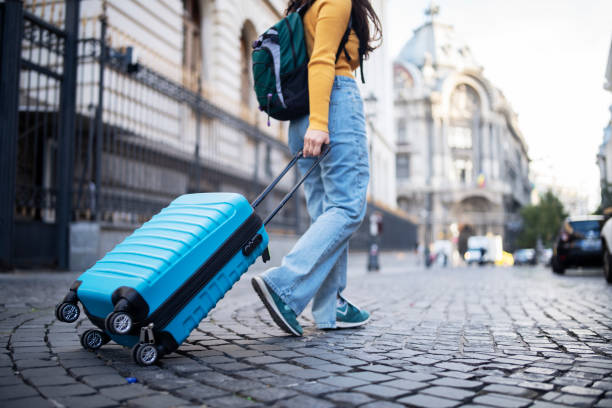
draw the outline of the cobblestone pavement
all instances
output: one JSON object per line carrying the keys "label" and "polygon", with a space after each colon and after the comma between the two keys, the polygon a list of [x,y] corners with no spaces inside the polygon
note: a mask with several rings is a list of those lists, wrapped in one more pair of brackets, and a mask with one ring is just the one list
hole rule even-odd
{"label": "cobblestone pavement", "polygon": [[[244,277],[177,352],[161,360],[158,366],[143,368],[132,363],[130,351],[110,343],[95,353],[82,350],[77,336],[92,325],[86,320],[80,319],[76,325],[56,322],[52,307],[63,296],[76,274],[49,273],[0,275],[0,407],[95,407],[118,406],[155,407],[178,406],[242,407],[266,406],[307,407],[357,406],[364,407],[453,407],[458,405],[508,407],[596,406],[612,408],[612,289],[598,272],[570,271],[563,277],[541,268],[464,268],[431,270],[403,269],[396,266],[380,274],[364,274],[361,267],[351,269],[347,297],[372,311],[373,320],[366,328],[340,331],[317,331],[308,315],[301,319],[306,331],[303,338],[288,337],[276,327],[250,288],[248,276]],[[127,384],[126,377],[137,377],[138,383]]]}

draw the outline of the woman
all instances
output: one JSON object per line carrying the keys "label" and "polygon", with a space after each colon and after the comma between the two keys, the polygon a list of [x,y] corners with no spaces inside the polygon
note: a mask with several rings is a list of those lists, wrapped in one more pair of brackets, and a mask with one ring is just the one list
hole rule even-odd
{"label": "woman", "polygon": [[[323,144],[331,144],[331,149],[328,155],[305,181],[304,186],[308,211],[313,222],[291,251],[283,259],[281,266],[270,269],[252,280],[253,286],[274,320],[287,333],[302,336],[302,329],[296,318],[313,299],[312,312],[318,329],[328,329],[361,326],[369,320],[369,313],[357,307],[340,296],[346,285],[348,240],[361,223],[366,211],[366,194],[369,177],[369,169],[363,104],[352,72],[359,66],[359,48],[366,57],[374,48],[372,42],[381,39],[380,22],[368,0],[290,0],[287,13],[293,12],[304,6],[309,7],[303,18],[307,46],[310,56],[308,70],[310,115],[290,122],[289,131],[289,146],[293,154],[301,149],[305,158],[297,163],[302,174],[313,164],[314,158],[320,154]],[[345,48],[336,61],[336,54],[352,15],[352,29]],[[369,22],[375,29],[375,36],[370,35]]]}

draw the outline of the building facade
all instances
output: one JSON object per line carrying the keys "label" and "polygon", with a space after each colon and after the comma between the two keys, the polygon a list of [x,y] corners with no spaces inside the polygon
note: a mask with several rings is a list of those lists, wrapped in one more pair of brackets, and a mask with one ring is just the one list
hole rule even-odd
{"label": "building facade", "polygon": [[529,163],[527,147],[517,123],[517,116],[504,96],[483,74],[483,69],[474,58],[468,45],[459,39],[452,26],[438,22],[436,18],[438,10],[434,6],[427,11],[428,20],[416,30],[395,61],[394,74],[396,135],[397,199],[399,207],[419,221],[419,235],[421,243],[442,239],[455,239],[461,251],[465,249],[465,242],[470,235],[499,234],[504,236],[506,247],[511,246],[512,239],[520,227],[519,209],[530,200]]}
{"label": "building facade", "polygon": [[[356,72],[356,79],[360,86],[362,96],[364,100],[364,106],[370,151],[370,170],[369,201],[392,210],[397,210],[396,197],[395,156],[395,148],[393,106],[393,87],[392,66],[387,62],[390,60],[388,47],[389,41],[383,41],[379,48],[374,51],[369,59],[364,62],[365,85],[360,80],[360,73]],[[373,0],[372,4],[381,21],[386,21],[386,14],[390,12],[387,2],[382,0]],[[388,26],[383,24],[383,38],[387,38]]]}
{"label": "building facade", "polygon": [[[145,2],[136,0],[40,1],[27,0],[0,10],[0,18],[23,18],[23,30],[4,37],[0,51],[19,46],[22,61],[16,61],[18,97],[15,155],[1,156],[18,163],[15,177],[16,189],[7,188],[8,198],[1,202],[0,225],[9,225],[7,245],[1,245],[0,263],[19,265],[31,263],[83,269],[179,195],[191,192],[236,191],[253,200],[291,158],[287,145],[287,123],[274,121],[267,125],[267,116],[258,109],[251,76],[251,45],[258,35],[282,17],[287,0],[153,0]],[[398,215],[395,205],[395,177],[388,177],[394,168],[390,110],[386,108],[392,90],[382,48],[365,63],[367,83],[362,91],[366,95],[375,95],[378,117],[368,116],[373,175],[370,188],[370,204]],[[300,194],[268,226],[271,232],[293,235],[304,230],[310,221]],[[298,179],[297,171],[288,174],[268,200],[258,210],[264,216]],[[384,20],[385,0],[375,0],[375,6]],[[27,245],[32,235],[38,237],[36,245]]]}
{"label": "building facade", "polygon": [[[611,118],[604,130],[603,140],[597,156],[597,160],[600,170],[601,191],[602,199],[602,207],[607,207],[612,206],[612,145],[611,141],[612,137],[612,103],[609,108]],[[605,74],[605,78],[604,89],[612,93],[612,42],[611,42]]]}

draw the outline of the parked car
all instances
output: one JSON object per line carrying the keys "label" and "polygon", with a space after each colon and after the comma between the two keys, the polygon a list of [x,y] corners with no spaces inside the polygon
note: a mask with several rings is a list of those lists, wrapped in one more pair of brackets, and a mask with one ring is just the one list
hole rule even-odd
{"label": "parked car", "polygon": [[523,249],[520,249],[514,252],[514,265],[536,265],[537,263],[536,251],[532,248],[527,248]]}
{"label": "parked car", "polygon": [[553,250],[553,256],[551,260],[551,266],[554,273],[563,274],[568,267],[589,266],[598,266],[602,265],[603,255],[602,242],[600,235],[603,222],[603,216],[581,216],[577,217],[568,217],[563,224],[557,237]]}
{"label": "parked car", "polygon": [[611,222],[612,214],[612,208],[608,208],[604,211],[604,215],[606,220],[601,231],[601,238],[603,250],[603,267],[604,275],[608,283],[612,283],[612,220]]}

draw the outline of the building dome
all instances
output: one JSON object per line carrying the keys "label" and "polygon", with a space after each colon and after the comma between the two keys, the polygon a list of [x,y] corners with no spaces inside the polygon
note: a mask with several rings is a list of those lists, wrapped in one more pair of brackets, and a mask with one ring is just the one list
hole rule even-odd
{"label": "building dome", "polygon": [[452,25],[444,24],[438,22],[433,20],[427,22],[415,30],[413,36],[405,45],[401,51],[397,59],[400,62],[410,63],[422,68],[428,61],[435,67],[440,68],[448,68],[458,70],[480,70],[482,69],[473,56],[469,47],[456,33]]}

